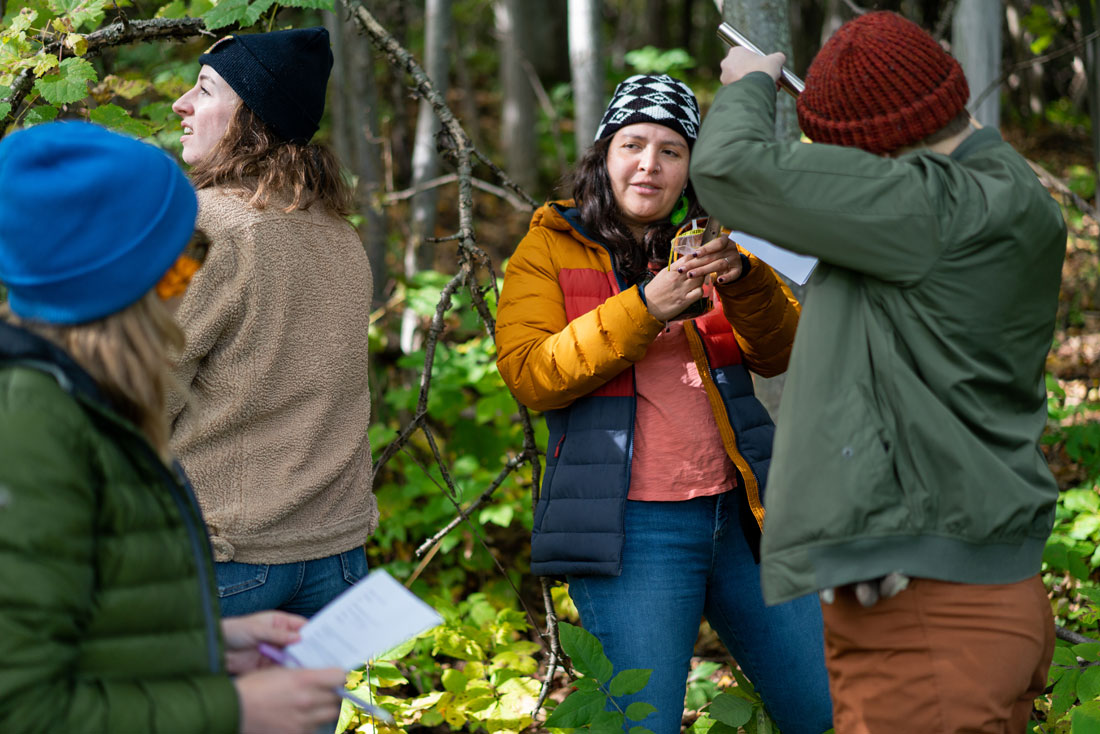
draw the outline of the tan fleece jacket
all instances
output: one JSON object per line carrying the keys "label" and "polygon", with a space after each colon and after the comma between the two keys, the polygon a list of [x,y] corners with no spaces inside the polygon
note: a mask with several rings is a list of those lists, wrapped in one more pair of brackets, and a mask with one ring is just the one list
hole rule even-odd
{"label": "tan fleece jacket", "polygon": [[368,384],[368,330],[373,278],[361,242],[351,226],[316,203],[309,211],[284,212],[274,203],[258,211],[236,193],[218,189],[200,190],[198,226],[212,243],[205,261],[193,278],[175,313],[188,338],[176,372],[182,385],[191,387],[185,403],[179,395],[169,401],[173,448],[193,483],[206,520],[217,562],[286,563],[326,557],[361,545],[377,524],[378,512],[371,486],[371,456],[367,435],[370,407]]}

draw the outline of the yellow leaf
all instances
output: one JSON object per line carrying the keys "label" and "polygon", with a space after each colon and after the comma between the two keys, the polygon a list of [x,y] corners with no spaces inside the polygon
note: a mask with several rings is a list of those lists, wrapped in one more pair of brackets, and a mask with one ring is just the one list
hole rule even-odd
{"label": "yellow leaf", "polygon": [[50,70],[58,67],[59,63],[57,56],[50,54],[42,54],[40,58],[35,65],[33,71],[36,76],[41,76]]}
{"label": "yellow leaf", "polygon": [[87,43],[84,35],[76,33],[70,33],[65,36],[64,45],[72,50],[76,55],[83,56],[87,51]]}

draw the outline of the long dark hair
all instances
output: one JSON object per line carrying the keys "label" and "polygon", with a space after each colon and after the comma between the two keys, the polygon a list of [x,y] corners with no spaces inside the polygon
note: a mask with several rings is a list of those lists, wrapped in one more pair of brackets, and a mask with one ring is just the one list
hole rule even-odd
{"label": "long dark hair", "polygon": [[[596,141],[578,161],[573,174],[573,197],[580,214],[581,224],[589,235],[606,246],[612,254],[617,273],[628,283],[634,282],[647,268],[651,260],[663,264],[667,261],[672,238],[679,227],[666,218],[646,225],[643,241],[639,244],[623,221],[622,213],[615,199],[607,167],[607,156],[613,135],[608,135]],[[689,202],[689,217],[704,216],[689,180],[685,194]]]}
{"label": "long dark hair", "polygon": [[214,186],[242,188],[251,192],[250,204],[262,210],[273,194],[283,203],[287,212],[297,209],[307,209],[318,200],[336,215],[347,215],[353,208],[353,193],[343,177],[337,159],[325,145],[288,142],[277,135],[271,127],[242,102],[231,119],[223,136],[207,156],[192,167],[189,175],[196,190]]}

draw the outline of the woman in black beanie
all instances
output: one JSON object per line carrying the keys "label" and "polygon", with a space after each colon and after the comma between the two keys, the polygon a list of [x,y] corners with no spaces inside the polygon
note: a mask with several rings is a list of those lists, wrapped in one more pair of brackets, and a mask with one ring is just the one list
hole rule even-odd
{"label": "woman in black beanie", "polygon": [[309,616],[366,572],[363,544],[377,523],[377,506],[371,490],[371,458],[367,437],[370,403],[367,375],[367,336],[373,286],[367,258],[355,230],[345,220],[352,198],[335,158],[325,147],[310,143],[324,111],[325,88],[333,59],[323,27],[224,37],[202,55],[197,84],[172,105],[182,122],[183,157],[199,196],[198,227],[210,242],[205,260],[190,282],[175,312],[188,337],[177,374],[191,394],[170,404],[173,447],[194,482],[214,548],[219,597],[226,616],[276,608]]}

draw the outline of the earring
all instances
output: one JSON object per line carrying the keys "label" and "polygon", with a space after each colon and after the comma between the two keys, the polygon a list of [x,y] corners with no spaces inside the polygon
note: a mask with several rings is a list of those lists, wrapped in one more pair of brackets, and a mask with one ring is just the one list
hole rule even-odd
{"label": "earring", "polygon": [[670,220],[672,224],[678,226],[686,219],[689,208],[689,202],[686,196],[686,190],[682,194],[670,215]]}

